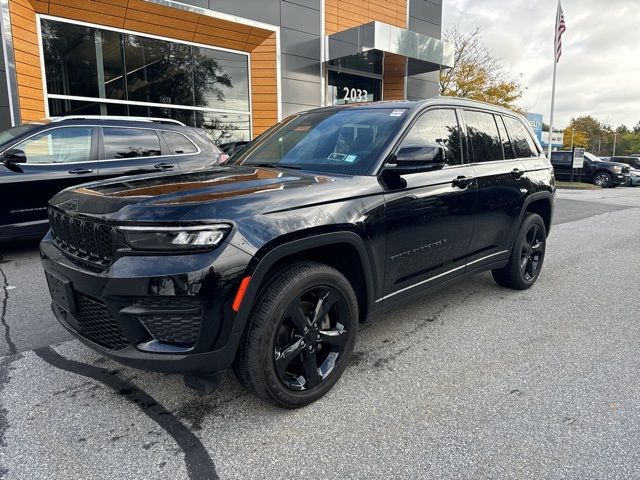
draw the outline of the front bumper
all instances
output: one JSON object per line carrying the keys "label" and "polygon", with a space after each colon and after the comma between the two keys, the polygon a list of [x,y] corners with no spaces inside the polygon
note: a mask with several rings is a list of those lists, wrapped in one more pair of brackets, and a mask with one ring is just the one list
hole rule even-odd
{"label": "front bumper", "polygon": [[640,185],[640,177],[632,176],[630,176],[628,185],[634,187]]}
{"label": "front bumper", "polygon": [[616,174],[612,175],[613,180],[612,184],[615,186],[623,186],[628,184],[630,177],[629,175],[621,174]]}
{"label": "front bumper", "polygon": [[90,271],[74,262],[73,258],[61,250],[49,233],[40,245],[42,262],[52,294],[52,310],[62,325],[81,341],[98,352],[131,367],[160,372],[199,374],[212,373],[228,368],[233,360],[242,334],[233,332],[236,316],[231,305],[243,273],[250,259],[249,255],[226,243],[210,252],[193,254],[146,256],[123,256],[116,259],[112,265],[102,271]]}

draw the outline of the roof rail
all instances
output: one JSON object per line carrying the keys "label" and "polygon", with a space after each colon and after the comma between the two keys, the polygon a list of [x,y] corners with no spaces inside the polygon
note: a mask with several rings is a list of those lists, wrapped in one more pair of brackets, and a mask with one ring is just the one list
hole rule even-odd
{"label": "roof rail", "polygon": [[184,123],[174,119],[154,117],[119,116],[101,115],[72,115],[68,116],[51,117],[50,122],[58,122],[68,120],[96,120],[94,119],[107,120],[131,121],[138,122],[148,122],[180,125],[185,127]]}

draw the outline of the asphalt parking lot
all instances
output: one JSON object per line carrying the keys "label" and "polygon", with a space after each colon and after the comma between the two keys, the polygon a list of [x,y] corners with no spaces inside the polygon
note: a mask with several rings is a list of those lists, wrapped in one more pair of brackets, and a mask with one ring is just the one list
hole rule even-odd
{"label": "asphalt parking lot", "polygon": [[133,371],[103,358],[76,342],[57,324],[49,310],[49,297],[39,263],[36,242],[2,246],[0,261],[0,479],[69,478],[96,479],[207,478],[599,478],[640,478],[640,361],[637,354],[639,333],[637,288],[640,265],[640,189],[622,188],[597,191],[560,191],[542,277],[529,292],[502,290],[488,274],[479,275],[362,326],[352,363],[335,389],[317,403],[298,411],[285,411],[266,405],[244,391],[229,374],[218,391],[206,397],[183,386],[182,377]]}

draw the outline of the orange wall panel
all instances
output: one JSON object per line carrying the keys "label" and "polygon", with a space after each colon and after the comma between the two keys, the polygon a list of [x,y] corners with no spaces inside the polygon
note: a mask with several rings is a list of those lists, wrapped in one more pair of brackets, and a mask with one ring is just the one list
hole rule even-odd
{"label": "orange wall panel", "polygon": [[325,0],[325,34],[328,35],[344,30],[355,27],[361,24],[370,22],[375,20],[403,28],[407,28],[407,0]]}
{"label": "orange wall panel", "polygon": [[403,100],[406,98],[405,89],[405,76],[407,61],[405,57],[398,55],[386,53],[384,61],[383,80],[383,100]]}
{"label": "orange wall panel", "polygon": [[276,49],[276,37],[274,32],[221,19],[138,0],[9,0],[16,64],[16,72],[22,122],[36,120],[45,116],[45,108],[35,13],[48,14],[68,19],[121,28],[137,32],[162,36],[169,38],[242,51],[250,53],[253,135],[258,135],[277,122],[278,101],[277,94],[278,89]]}

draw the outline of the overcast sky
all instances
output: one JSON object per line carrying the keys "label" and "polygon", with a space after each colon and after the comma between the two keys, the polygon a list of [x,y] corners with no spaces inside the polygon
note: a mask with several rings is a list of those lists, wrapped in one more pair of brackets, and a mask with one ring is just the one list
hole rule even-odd
{"label": "overcast sky", "polygon": [[[615,126],[622,124],[632,127],[640,120],[640,0],[563,0],[562,5],[568,30],[563,37],[563,52],[558,67],[556,97],[556,127],[566,127],[571,117],[590,114]],[[543,114],[548,124],[549,120],[553,62],[553,43],[557,0],[443,0],[443,28],[459,24],[462,31],[471,31],[479,25],[486,46],[517,74],[522,74],[523,84],[528,88],[520,104],[533,112]]]}

